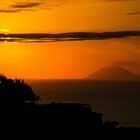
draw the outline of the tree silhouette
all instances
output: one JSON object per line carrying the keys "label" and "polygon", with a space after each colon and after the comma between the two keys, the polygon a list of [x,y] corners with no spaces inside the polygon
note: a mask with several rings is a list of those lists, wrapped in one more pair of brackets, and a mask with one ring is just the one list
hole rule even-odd
{"label": "tree silhouette", "polygon": [[19,105],[29,103],[34,103],[38,101],[39,99],[40,98],[36,95],[34,93],[32,89],[29,85],[24,82],[24,80],[20,79],[10,79],[5,76],[6,75],[0,74],[0,103],[4,105],[10,104],[10,105],[14,104]]}

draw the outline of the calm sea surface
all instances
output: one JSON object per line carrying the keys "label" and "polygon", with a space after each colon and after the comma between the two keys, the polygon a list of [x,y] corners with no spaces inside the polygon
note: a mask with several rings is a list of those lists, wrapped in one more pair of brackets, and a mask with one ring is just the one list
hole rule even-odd
{"label": "calm sea surface", "polygon": [[140,128],[140,82],[97,82],[95,81],[77,80],[28,80],[28,82],[32,87],[35,93],[36,92],[42,99],[42,103],[50,103],[54,102],[61,103],[68,103],[66,102],[75,103],[85,103],[90,104],[93,110],[99,112],[103,113],[103,116],[104,120],[115,120],[119,121],[121,125],[126,126],[139,126]]}

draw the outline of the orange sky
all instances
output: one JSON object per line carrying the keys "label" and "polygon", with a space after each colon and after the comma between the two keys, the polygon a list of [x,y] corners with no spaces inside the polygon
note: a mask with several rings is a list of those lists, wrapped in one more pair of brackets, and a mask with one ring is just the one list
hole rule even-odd
{"label": "orange sky", "polygon": [[[85,77],[105,65],[112,64],[122,65],[129,68],[136,73],[140,74],[140,37],[134,38],[129,39],[113,39],[93,41],[79,41],[43,43],[10,43],[6,42],[0,43],[0,71],[12,77],[31,78],[47,78],[51,79],[64,78],[80,78]],[[5,33],[32,33],[30,32],[39,33],[49,33],[85,31],[92,32],[114,31],[123,30],[121,31],[130,30],[140,30],[140,7],[139,9],[140,1],[138,0],[76,0],[27,0],[6,0],[0,3],[0,32]]]}
{"label": "orange sky", "polygon": [[6,0],[0,3],[1,7],[0,17],[1,21],[0,25],[0,29],[8,29],[12,32],[20,33],[23,32],[58,32],[81,31],[95,31],[130,30],[140,30],[140,14],[132,15],[128,15],[129,13],[140,12],[140,7],[139,9],[140,1],[138,0],[82,0],[43,0],[43,4],[29,8],[18,8],[18,10],[23,10],[19,12],[6,12],[6,10],[15,10],[15,8],[11,8],[11,5],[25,5],[27,6],[31,3],[39,2],[42,0]]}

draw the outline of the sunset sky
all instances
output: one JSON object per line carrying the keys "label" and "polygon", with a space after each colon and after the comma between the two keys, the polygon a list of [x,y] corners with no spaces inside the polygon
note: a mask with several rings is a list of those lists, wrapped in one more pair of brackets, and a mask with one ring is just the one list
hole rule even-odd
{"label": "sunset sky", "polygon": [[[0,72],[12,77],[31,78],[49,79],[68,78],[82,78],[94,72],[103,66],[112,64],[115,65],[123,66],[140,75],[140,35],[134,36],[127,35],[130,37],[120,37],[112,38],[108,37],[105,39],[98,39],[71,41],[37,42],[24,43],[13,41],[14,42],[0,41]],[[0,2],[0,34],[13,34],[17,33],[21,34],[36,33],[49,33],[54,34],[58,33],[81,32],[94,32],[98,33],[124,31],[140,31],[140,0],[5,0]],[[3,40],[2,36],[0,40]]]}

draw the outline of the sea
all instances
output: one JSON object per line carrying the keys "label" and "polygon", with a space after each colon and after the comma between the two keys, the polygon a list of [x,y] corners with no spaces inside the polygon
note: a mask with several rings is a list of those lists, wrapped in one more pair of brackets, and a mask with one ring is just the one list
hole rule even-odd
{"label": "sea", "polygon": [[36,94],[40,96],[41,100],[40,103],[76,103],[89,104],[94,112],[99,112],[103,114],[103,118],[105,122],[109,120],[113,121],[117,121],[119,122],[121,126],[128,127],[140,127],[140,82],[115,82],[103,81],[81,80],[27,80],[27,82],[33,89]]}

